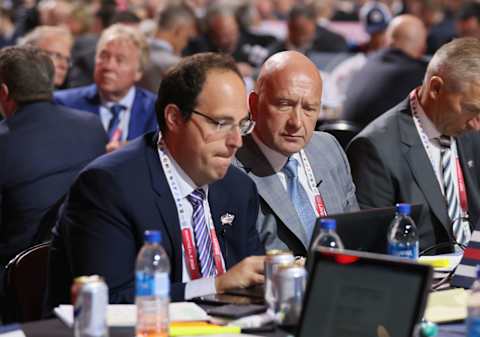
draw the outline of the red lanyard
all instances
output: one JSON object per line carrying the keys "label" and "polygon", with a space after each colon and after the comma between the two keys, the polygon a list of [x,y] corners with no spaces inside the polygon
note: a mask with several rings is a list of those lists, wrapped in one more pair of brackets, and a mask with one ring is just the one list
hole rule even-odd
{"label": "red lanyard", "polygon": [[468,202],[466,188],[464,180],[464,178],[459,159],[458,160],[458,156],[456,159],[456,167],[459,192],[460,203],[463,214],[464,215],[468,214]]}

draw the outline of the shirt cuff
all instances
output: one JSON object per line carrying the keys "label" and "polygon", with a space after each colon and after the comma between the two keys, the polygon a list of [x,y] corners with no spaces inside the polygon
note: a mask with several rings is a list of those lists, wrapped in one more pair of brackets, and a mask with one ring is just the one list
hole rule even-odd
{"label": "shirt cuff", "polygon": [[185,290],[185,300],[189,300],[193,298],[207,295],[216,294],[215,279],[214,277],[210,277],[206,278],[202,278],[190,281],[186,283]]}

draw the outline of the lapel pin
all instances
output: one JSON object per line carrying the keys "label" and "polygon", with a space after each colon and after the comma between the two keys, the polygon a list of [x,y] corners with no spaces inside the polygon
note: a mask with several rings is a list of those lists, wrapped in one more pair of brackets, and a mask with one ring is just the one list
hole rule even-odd
{"label": "lapel pin", "polygon": [[220,219],[222,226],[222,235],[224,235],[226,231],[228,225],[230,228],[232,225],[232,223],[235,217],[234,215],[229,213],[224,213],[220,218]]}
{"label": "lapel pin", "polygon": [[474,161],[473,160],[469,160],[468,162],[467,160],[467,165],[469,168],[473,168],[474,166]]}

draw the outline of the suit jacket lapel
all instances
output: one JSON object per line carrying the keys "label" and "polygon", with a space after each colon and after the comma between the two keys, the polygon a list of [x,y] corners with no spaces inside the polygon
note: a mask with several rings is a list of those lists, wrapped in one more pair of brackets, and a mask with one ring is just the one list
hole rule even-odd
{"label": "suit jacket lapel", "polygon": [[260,196],[268,205],[288,229],[302,242],[306,249],[308,249],[309,244],[305,230],[289,197],[282,185],[280,180],[266,158],[256,144],[251,136],[244,137],[244,145],[237,153],[238,158],[247,173],[256,184]]}
{"label": "suit jacket lapel", "polygon": [[135,87],[135,95],[131,111],[130,117],[130,121],[128,129],[128,138],[132,139],[143,133],[142,131],[146,122],[146,118],[148,117],[147,110],[144,105],[145,102],[143,92],[139,88]]}
{"label": "suit jacket lapel", "polygon": [[182,258],[182,253],[180,224],[174,199],[158,156],[157,147],[158,132],[155,136],[150,139],[150,143],[146,150],[146,157],[153,189],[156,193],[157,197],[155,201],[160,211],[159,212],[169,236],[172,247],[172,252],[173,258],[177,267],[172,267],[173,279],[182,280],[182,267],[183,263]]}
{"label": "suit jacket lapel", "polygon": [[421,140],[411,115],[409,101],[405,100],[405,109],[399,117],[399,127],[402,146],[401,150],[403,151],[405,158],[411,169],[414,179],[421,189],[430,208],[435,215],[446,229],[448,233],[451,233],[446,204],[435,173]]}
{"label": "suit jacket lapel", "polygon": [[85,110],[94,112],[95,114],[99,115],[100,111],[100,106],[101,102],[100,97],[98,90],[98,87],[94,84],[87,88],[87,92],[85,96],[86,98],[86,104],[88,104],[88,107],[85,107]]}

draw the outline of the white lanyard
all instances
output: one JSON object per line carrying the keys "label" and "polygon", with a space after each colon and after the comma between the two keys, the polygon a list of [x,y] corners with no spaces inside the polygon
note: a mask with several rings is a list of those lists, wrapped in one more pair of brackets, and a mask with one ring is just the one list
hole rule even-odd
{"label": "white lanyard", "polygon": [[327,214],[326,208],[322,197],[316,184],[315,178],[311,166],[303,148],[299,153],[306,175],[309,187],[314,194],[316,216],[326,216]]}

